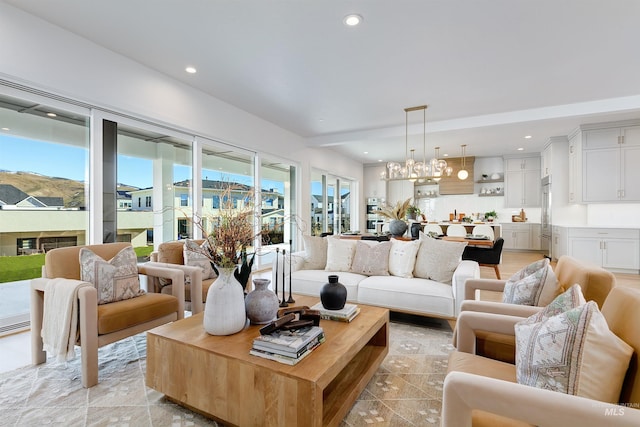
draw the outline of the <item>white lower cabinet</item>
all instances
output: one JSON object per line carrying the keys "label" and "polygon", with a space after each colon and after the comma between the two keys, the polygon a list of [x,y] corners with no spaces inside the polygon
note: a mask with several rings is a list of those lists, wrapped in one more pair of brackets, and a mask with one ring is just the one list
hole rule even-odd
{"label": "white lower cabinet", "polygon": [[562,256],[568,254],[567,245],[567,228],[559,226],[552,226],[552,259],[557,260]]}
{"label": "white lower cabinet", "polygon": [[504,238],[504,249],[523,250],[540,250],[540,224],[520,223],[502,223],[501,226],[502,237]]}
{"label": "white lower cabinet", "polygon": [[640,230],[636,229],[577,228],[568,228],[568,254],[578,259],[592,263],[615,272],[640,273]]}

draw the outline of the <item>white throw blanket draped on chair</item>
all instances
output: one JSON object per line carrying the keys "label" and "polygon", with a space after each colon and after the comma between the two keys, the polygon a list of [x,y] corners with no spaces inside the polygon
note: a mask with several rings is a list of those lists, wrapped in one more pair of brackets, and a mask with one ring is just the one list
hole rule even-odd
{"label": "white throw blanket draped on chair", "polygon": [[43,325],[41,334],[45,351],[56,357],[56,361],[65,361],[73,359],[75,355],[74,347],[77,338],[78,318],[78,290],[85,286],[93,286],[89,283],[76,280],[58,278],[50,280],[45,286],[44,299]]}

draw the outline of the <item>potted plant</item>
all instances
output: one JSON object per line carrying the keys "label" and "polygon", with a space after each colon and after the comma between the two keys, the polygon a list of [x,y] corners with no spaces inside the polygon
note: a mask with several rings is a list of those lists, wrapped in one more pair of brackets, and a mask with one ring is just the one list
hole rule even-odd
{"label": "potted plant", "polygon": [[403,202],[398,201],[394,206],[388,205],[384,206],[379,210],[379,214],[390,219],[389,228],[390,233],[395,236],[402,236],[406,231],[408,227],[404,219],[406,216],[412,198],[408,198]]}
{"label": "potted plant", "polygon": [[416,220],[419,215],[421,214],[421,210],[418,207],[414,205],[409,205],[407,209],[407,219],[414,220]]}
{"label": "potted plant", "polygon": [[485,215],[485,220],[492,222],[493,220],[498,218],[498,215],[495,210],[491,210],[493,211],[486,212]]}

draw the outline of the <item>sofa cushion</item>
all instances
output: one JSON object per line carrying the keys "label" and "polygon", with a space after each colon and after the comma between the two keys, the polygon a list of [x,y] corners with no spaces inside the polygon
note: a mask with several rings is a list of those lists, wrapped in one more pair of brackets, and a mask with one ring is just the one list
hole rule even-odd
{"label": "sofa cushion", "polygon": [[451,284],[453,275],[461,260],[463,251],[466,246],[466,242],[455,242],[440,240],[429,237],[425,237],[419,240],[420,246],[417,254],[415,266],[413,274],[416,277],[430,279],[447,284]]}
{"label": "sofa cushion", "polygon": [[318,270],[326,268],[327,258],[327,238],[316,236],[303,235],[304,249],[305,252],[303,256],[305,263],[305,269]]}
{"label": "sofa cushion", "polygon": [[369,276],[373,275],[388,276],[389,255],[391,247],[391,241],[381,242],[358,241],[356,244],[354,258],[351,267],[351,272]]}
{"label": "sofa cushion", "polygon": [[510,279],[505,283],[502,302],[507,303],[534,306],[540,306],[540,300],[545,288],[554,292],[557,287],[557,279],[551,267],[548,263],[545,266],[522,278],[516,280]]}
{"label": "sofa cushion", "polygon": [[338,237],[327,237],[327,260],[325,268],[326,271],[349,272],[351,267],[355,251],[356,240],[348,239],[342,239]]}
{"label": "sofa cushion", "polygon": [[91,283],[97,290],[98,304],[105,304],[137,297],[146,293],[140,287],[137,264],[137,257],[132,246],[128,246],[119,251],[112,259],[106,261],[91,250],[87,248],[81,248],[79,254],[79,260],[81,272],[81,280]]}
{"label": "sofa cushion", "polygon": [[200,267],[202,271],[202,279],[216,278],[217,276],[211,264],[211,260],[209,258],[204,252],[209,250],[209,243],[205,240],[202,244],[198,244],[196,241],[189,239],[185,239],[183,254],[185,265],[197,267]]}
{"label": "sofa cushion", "polygon": [[410,241],[404,241],[396,239],[392,239],[389,257],[389,273],[394,276],[409,278],[413,277],[413,272],[416,260],[416,255],[418,251],[420,243],[418,240]]}
{"label": "sofa cushion", "polygon": [[609,330],[607,323],[595,302],[591,301],[583,305],[537,323],[518,322],[515,327],[516,339],[516,367],[518,383],[584,397],[600,401],[614,403],[619,401],[622,384],[634,349]]}
{"label": "sofa cushion", "polygon": [[455,312],[452,286],[427,279],[415,278],[405,278],[394,276],[369,276],[360,282],[358,288],[358,303],[380,306],[399,311],[420,314],[427,314],[445,317],[455,317]]}

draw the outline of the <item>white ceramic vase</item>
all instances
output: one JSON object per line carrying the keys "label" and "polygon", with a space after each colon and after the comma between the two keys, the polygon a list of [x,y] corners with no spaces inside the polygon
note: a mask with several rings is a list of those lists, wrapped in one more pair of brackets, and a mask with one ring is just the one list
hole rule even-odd
{"label": "white ceramic vase", "polygon": [[246,326],[246,316],[244,294],[242,287],[233,274],[235,268],[225,268],[217,267],[219,274],[218,278],[212,283],[207,293],[207,297],[204,310],[204,318],[203,325],[206,332],[213,335],[230,335],[241,331]]}

